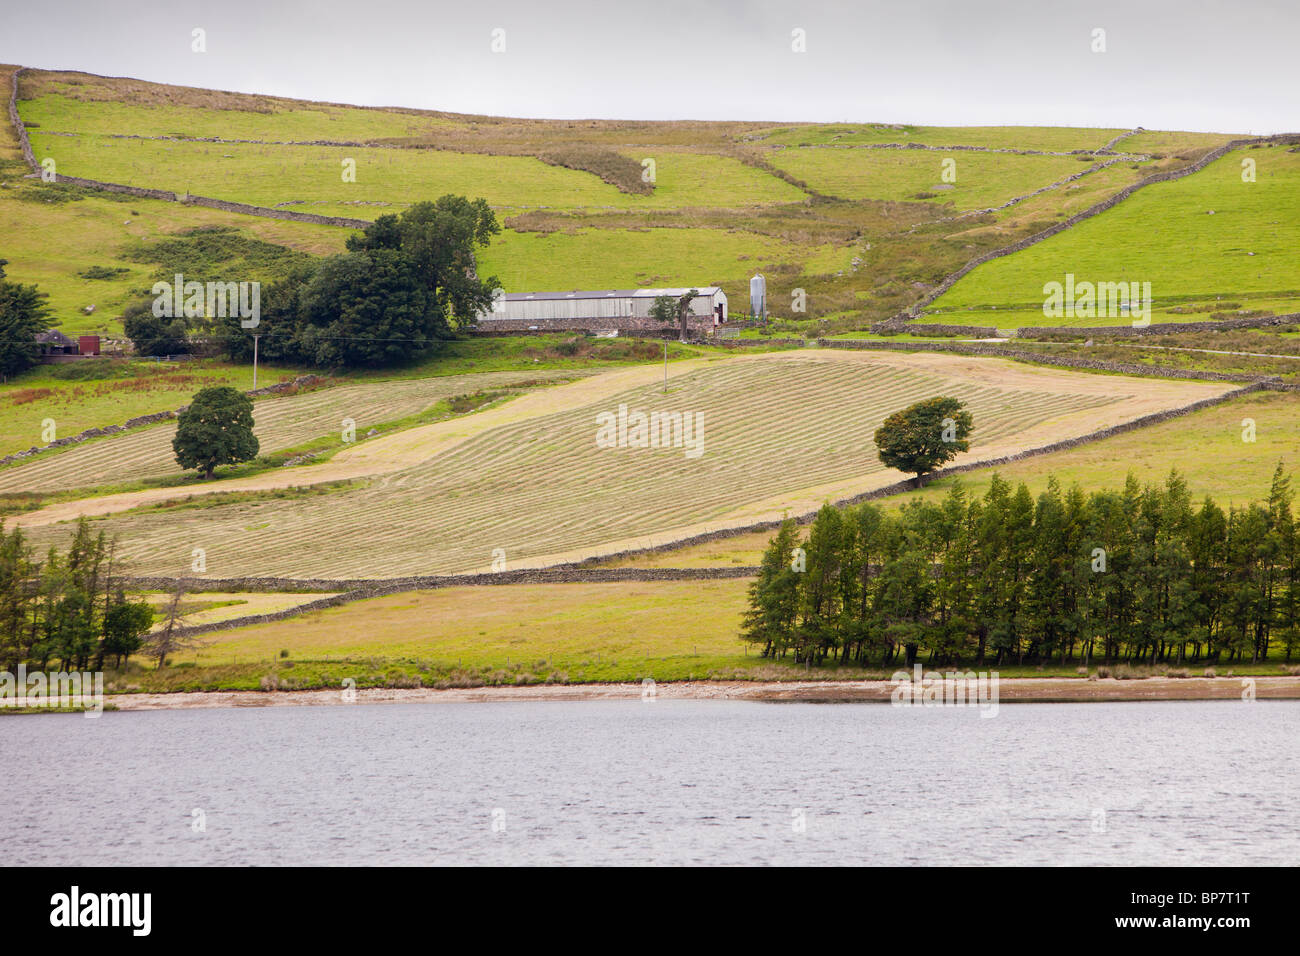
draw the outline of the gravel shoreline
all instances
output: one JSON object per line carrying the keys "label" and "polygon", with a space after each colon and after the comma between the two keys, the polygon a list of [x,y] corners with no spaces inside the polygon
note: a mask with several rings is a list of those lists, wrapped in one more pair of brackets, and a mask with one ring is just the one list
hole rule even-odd
{"label": "gravel shoreline", "polygon": [[[645,691],[640,683],[544,685],[445,689],[360,689],[346,696],[343,690],[194,692],[121,694],[106,696],[106,703],[121,711],[234,707],[307,706],[395,703],[457,703],[525,701],[641,700]],[[1244,678],[1150,678],[1142,679],[1024,678],[999,680],[998,702],[1058,702],[1180,700],[1243,700],[1252,689],[1257,699],[1300,699],[1300,676]],[[655,700],[733,700],[807,702],[888,702],[896,686],[890,681],[798,681],[780,682],[702,681],[659,683],[652,689]]]}

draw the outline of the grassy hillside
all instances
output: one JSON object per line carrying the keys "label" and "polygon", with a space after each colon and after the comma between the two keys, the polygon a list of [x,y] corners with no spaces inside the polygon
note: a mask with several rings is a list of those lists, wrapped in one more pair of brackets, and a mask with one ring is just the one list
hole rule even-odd
{"label": "grassy hillside", "polygon": [[768,143],[791,146],[888,144],[893,143],[917,143],[934,146],[966,145],[993,148],[1026,149],[1046,151],[1097,150],[1110,140],[1128,131],[1120,129],[1017,127],[933,127],[902,124],[810,124],[772,130],[763,140]]}
{"label": "grassy hillside", "polygon": [[[772,155],[771,162],[826,194],[847,199],[921,200],[937,206],[949,204],[958,212],[993,207],[1073,175],[1093,162],[1092,157],[1025,155],[1003,153],[912,151],[810,147],[781,150]],[[955,164],[955,182],[947,182],[942,179],[945,159]]]}
{"label": "grassy hillside", "polygon": [[[743,281],[760,268],[769,277],[773,313],[798,321],[829,317],[839,328],[862,327],[893,314],[974,255],[1014,240],[1121,188],[1142,172],[1127,162],[1086,176],[1000,213],[948,221],[959,212],[1001,204],[1089,167],[1088,156],[957,152],[957,182],[941,182],[939,152],[839,148],[896,142],[1047,151],[1096,150],[1123,130],[916,127],[868,125],[524,120],[399,109],[370,109],[192,89],[82,74],[29,71],[21,78],[19,107],[39,156],[54,158],[61,173],[364,220],[449,191],[488,198],[508,228],[483,260],[510,290],[720,283],[743,295]],[[116,311],[146,274],[139,268],[94,288],[77,277],[90,257],[117,268],[113,218],[104,218],[95,240],[72,253],[43,256],[39,239],[11,256],[15,278],[46,281],[56,293],[65,329],[114,328],[112,314],[88,323],[77,311],[96,295],[97,313]],[[344,238],[317,227],[240,226],[291,249],[321,253],[336,250]],[[1189,162],[1210,146],[1175,133],[1143,168],[1166,168]],[[129,207],[156,218],[161,231],[230,220],[176,208],[174,224],[132,202]],[[46,208],[31,215],[58,232],[69,224]],[[342,159],[357,161],[357,182],[342,182]],[[791,310],[794,289],[803,289],[806,312]],[[655,162],[653,183],[641,179],[645,159]]]}
{"label": "grassy hillside", "polygon": [[[1042,316],[1043,284],[1073,273],[1078,281],[1149,281],[1156,310],[1152,321],[1192,321],[1264,307],[1281,312],[1300,311],[1300,281],[1297,277],[1295,250],[1300,243],[1300,152],[1281,146],[1235,150],[1192,176],[1144,188],[1114,208],[1021,252],[986,263],[964,277],[926,311],[941,313],[945,321],[1014,326],[1127,324],[1129,319],[1050,318]],[[1255,160],[1257,180],[1251,184],[1242,180],[1242,160]]]}

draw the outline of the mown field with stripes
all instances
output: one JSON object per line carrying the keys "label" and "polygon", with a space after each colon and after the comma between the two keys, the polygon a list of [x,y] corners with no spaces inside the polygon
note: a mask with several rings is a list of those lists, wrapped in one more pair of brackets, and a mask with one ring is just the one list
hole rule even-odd
{"label": "mown field with stripes", "polygon": [[[351,419],[357,439],[364,439],[369,428],[415,415],[443,400],[480,391],[523,387],[531,383],[575,377],[583,373],[546,371],[534,373],[496,372],[343,385],[292,395],[260,398],[254,405],[254,432],[260,441],[260,454],[264,455],[332,435],[343,445],[344,419]],[[102,486],[182,474],[171,445],[177,428],[174,420],[84,443],[0,469],[0,493],[44,493]]]}
{"label": "mown field with stripes", "polygon": [[[668,391],[649,383],[577,405],[483,430],[433,456],[377,476],[363,486],[289,500],[211,500],[185,508],[121,513],[96,523],[121,537],[123,556],[139,573],[188,574],[193,548],[204,548],[210,576],[391,577],[487,569],[502,551],[508,567],[545,564],[680,538],[686,535],[813,508],[821,502],[894,482],[903,477],[879,464],[871,437],[885,415],[923,398],[946,393],[967,402],[976,420],[973,457],[987,457],[1086,433],[1098,428],[1223,392],[1224,386],[1125,379],[942,356],[829,353],[779,353],[722,360],[672,377]],[[625,404],[632,410],[690,413],[702,416],[702,455],[690,458],[684,448],[597,447],[597,416]],[[67,524],[36,525],[30,532],[38,545],[67,536]]]}

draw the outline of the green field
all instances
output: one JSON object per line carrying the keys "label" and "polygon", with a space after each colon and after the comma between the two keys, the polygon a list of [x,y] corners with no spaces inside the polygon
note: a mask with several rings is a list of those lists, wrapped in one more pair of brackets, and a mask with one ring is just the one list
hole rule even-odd
{"label": "green field", "polygon": [[[935,206],[951,205],[957,211],[991,208],[1087,169],[1093,161],[1083,162],[1077,156],[1049,156],[975,152],[945,152],[809,147],[776,151],[769,156],[772,164],[805,181],[819,192],[851,200],[874,199],[899,201],[919,198]],[[954,162],[955,181],[950,183],[942,179],[945,159]]]}
{"label": "green field", "polygon": [[[142,101],[123,102],[121,85],[67,73],[67,80],[37,80],[30,75],[24,75],[21,109],[24,120],[52,133],[73,131],[91,134],[122,134],[283,141],[365,141],[370,139],[419,135],[451,122],[428,113],[385,111],[226,93],[225,108],[197,105],[211,101],[195,91],[189,91],[138,82],[133,88]],[[42,92],[36,95],[29,88],[38,82]]]}
{"label": "green field", "polygon": [[[354,218],[371,218],[414,201],[413,197],[437,197],[447,192],[485,198],[501,213],[537,208],[657,209],[699,206],[722,207],[797,201],[806,197],[800,190],[767,173],[722,156],[661,152],[656,155],[656,189],[652,196],[630,195],[586,172],[556,167],[531,157],[490,155],[427,149],[263,145],[116,139],[100,135],[53,135],[34,130],[29,133],[37,159],[53,158],[61,174],[213,197],[257,205]],[[355,161],[356,182],[342,181],[343,162]]]}
{"label": "green field", "polygon": [[[772,130],[763,142],[791,146],[836,144],[841,145],[916,143],[935,146],[965,145],[999,149],[1019,149],[1048,151],[1095,150],[1127,130],[1057,127],[933,127],[895,124],[808,124]],[[1119,148],[1128,149],[1126,140]]]}
{"label": "green field", "polygon": [[[822,254],[831,257],[824,265],[804,247],[777,238],[750,232],[688,227],[635,230],[589,229],[552,233],[503,231],[481,255],[483,273],[496,275],[508,291],[577,289],[632,288],[668,285],[686,275],[698,277],[699,285],[724,285],[736,292],[754,271],[771,264],[808,262],[809,270],[820,270],[833,265],[843,268],[848,262],[836,262],[836,247],[823,247]],[[747,303],[738,301],[734,307],[747,308]]]}
{"label": "green field", "polygon": [[745,654],[736,637],[745,600],[746,581],[634,582],[618,584],[514,585],[503,589],[455,588],[397,594],[280,621],[213,634],[209,645],[177,657],[206,666],[274,659],[283,648],[294,658],[363,660],[378,654],[388,659],[437,661],[454,668],[457,663],[496,670],[546,659],[548,668],[576,681],[703,676],[715,669],[767,664]]}
{"label": "green field", "polygon": [[[961,279],[929,309],[953,323],[1095,326],[1129,324],[1128,317],[1047,317],[1042,314],[1043,285],[1073,272],[1077,281],[1150,281],[1153,302],[1163,320],[1195,321],[1205,316],[1169,314],[1169,307],[1221,299],[1249,309],[1263,300],[1282,305],[1282,311],[1300,311],[1300,281],[1296,272],[1296,249],[1300,242],[1300,154],[1279,146],[1234,151],[1192,176],[1143,188],[1118,206],[1020,252],[985,263]],[[1242,160],[1255,159],[1257,182],[1242,182]],[[1003,312],[1014,312],[1014,322],[1004,319]]]}
{"label": "green field", "polygon": [[[5,270],[11,280],[35,284],[50,296],[48,302],[62,332],[72,336],[82,333],[121,336],[120,311],[132,299],[148,292],[154,281],[158,266],[122,258],[127,251],[148,247],[163,238],[192,228],[217,226],[237,228],[240,235],[313,255],[340,253],[348,232],[334,227],[236,215],[217,210],[87,191],[71,201],[52,202],[50,190],[67,187],[42,187],[30,181],[8,181],[0,191],[0,257],[9,260]],[[93,267],[121,269],[126,272],[108,279],[88,279],[80,274]],[[96,307],[90,316],[81,312],[87,305]],[[50,241],[53,236],[66,237],[64,241]]]}

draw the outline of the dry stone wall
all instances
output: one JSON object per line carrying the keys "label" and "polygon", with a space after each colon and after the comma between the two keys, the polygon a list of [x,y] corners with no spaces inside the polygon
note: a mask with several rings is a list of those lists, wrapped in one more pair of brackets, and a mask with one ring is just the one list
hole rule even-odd
{"label": "dry stone wall", "polygon": [[[55,182],[144,198],[207,207],[241,214],[349,228],[365,229],[371,223],[366,220],[327,216],[232,202],[209,197],[190,195],[183,196],[171,191],[131,186],[63,175],[59,174]],[[12,73],[9,103],[9,117],[17,135],[24,158],[33,172],[39,174],[41,169],[34,156],[29,137],[17,109],[19,78],[26,68],[18,68]]]}
{"label": "dry stone wall", "polygon": [[1259,328],[1300,322],[1300,313],[1288,313],[1280,315],[1258,316],[1236,319],[1198,321],[1155,324],[1141,327],[1122,326],[1082,327],[1027,327],[1016,329],[1017,338],[1056,338],[1086,336],[1091,337],[1125,337],[1229,330],[1247,328]]}
{"label": "dry stone wall", "polygon": [[1109,210],[1142,188],[1158,183],[1176,180],[1195,173],[1232,151],[1246,146],[1300,143],[1300,134],[1289,133],[1233,140],[1209,151],[1198,160],[1180,169],[1156,173],[1126,187],[1104,200],[1035,234],[977,257],[944,278],[919,301],[912,306],[873,328],[893,326],[900,331],[907,331],[906,320],[917,317],[925,307],[945,293],[959,280],[978,266],[998,258],[1018,252],[1047,239],[1087,219]]}

